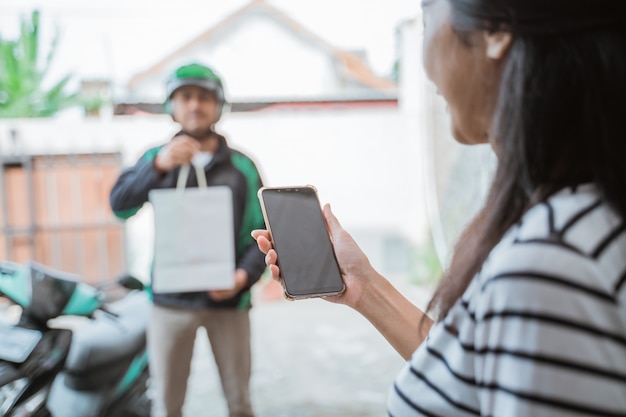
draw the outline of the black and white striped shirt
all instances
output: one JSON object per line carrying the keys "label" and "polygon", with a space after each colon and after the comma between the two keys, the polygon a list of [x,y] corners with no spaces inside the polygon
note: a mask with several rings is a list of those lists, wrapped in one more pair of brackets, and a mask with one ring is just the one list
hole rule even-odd
{"label": "black and white striped shirt", "polygon": [[560,417],[585,416],[626,416],[626,222],[601,201],[593,185],[560,191],[546,202],[532,208],[495,248],[461,299],[453,306],[445,320],[436,324],[398,377],[390,392],[388,411],[391,417],[426,416]]}

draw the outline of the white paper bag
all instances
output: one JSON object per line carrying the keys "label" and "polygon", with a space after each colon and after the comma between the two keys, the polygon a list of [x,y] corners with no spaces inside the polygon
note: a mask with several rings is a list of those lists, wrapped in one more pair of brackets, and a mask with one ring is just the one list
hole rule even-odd
{"label": "white paper bag", "polygon": [[149,197],[154,209],[155,231],[154,265],[152,285],[154,292],[186,292],[233,288],[235,264],[232,197],[232,192],[228,186],[217,186],[207,187],[204,171],[201,167],[194,166],[200,187],[185,189],[190,166],[186,165],[181,168],[176,189],[159,189],[150,191]]}

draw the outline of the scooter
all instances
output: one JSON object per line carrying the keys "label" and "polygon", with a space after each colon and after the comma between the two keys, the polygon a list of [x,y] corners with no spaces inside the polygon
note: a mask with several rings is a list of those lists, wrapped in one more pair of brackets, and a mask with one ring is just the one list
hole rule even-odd
{"label": "scooter", "polygon": [[[139,280],[129,276],[123,277],[116,283],[130,290],[119,301],[107,302],[105,287],[98,288],[79,281],[77,276],[52,269],[32,261],[25,265],[0,261],[0,293],[22,309],[18,323],[0,323],[0,417],[150,417],[149,376],[145,334],[149,315],[149,295]],[[79,326],[58,325],[58,321],[69,318],[90,318]]]}

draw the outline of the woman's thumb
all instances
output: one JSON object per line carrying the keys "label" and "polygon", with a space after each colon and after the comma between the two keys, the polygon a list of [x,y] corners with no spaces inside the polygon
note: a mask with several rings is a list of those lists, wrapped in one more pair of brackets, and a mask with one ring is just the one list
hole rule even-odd
{"label": "woman's thumb", "polygon": [[337,236],[342,229],[341,225],[338,220],[333,213],[331,209],[330,204],[325,204],[323,208],[324,217],[325,217],[331,236]]}

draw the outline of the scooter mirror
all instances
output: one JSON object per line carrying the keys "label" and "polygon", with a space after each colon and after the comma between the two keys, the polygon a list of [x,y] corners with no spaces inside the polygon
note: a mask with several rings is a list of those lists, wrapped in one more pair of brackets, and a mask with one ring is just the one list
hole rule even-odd
{"label": "scooter mirror", "polygon": [[122,286],[128,289],[135,290],[143,290],[144,288],[144,284],[138,279],[132,276],[132,275],[125,274],[118,277],[117,282]]}

